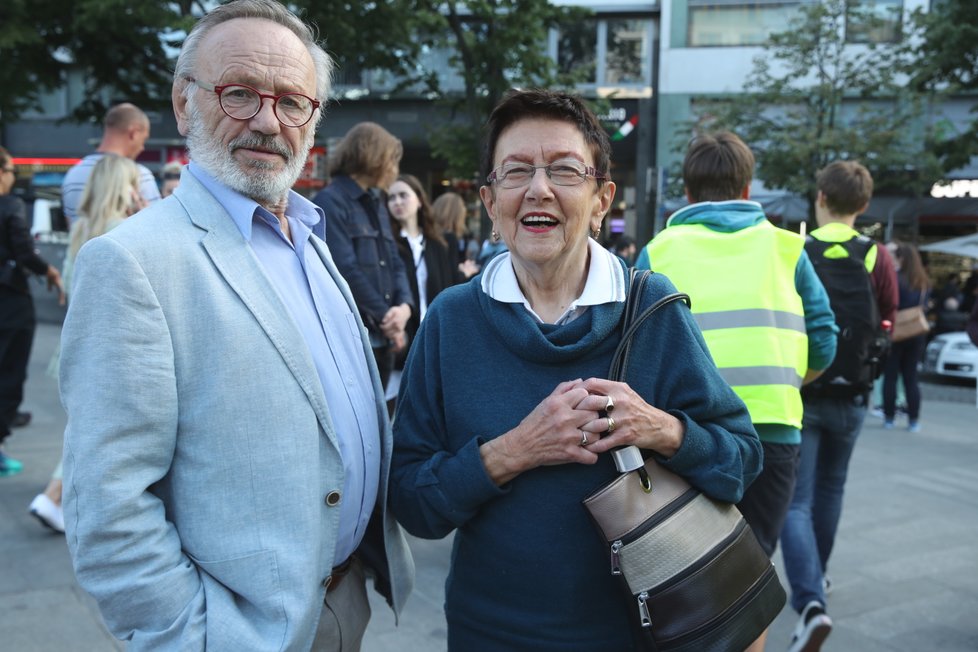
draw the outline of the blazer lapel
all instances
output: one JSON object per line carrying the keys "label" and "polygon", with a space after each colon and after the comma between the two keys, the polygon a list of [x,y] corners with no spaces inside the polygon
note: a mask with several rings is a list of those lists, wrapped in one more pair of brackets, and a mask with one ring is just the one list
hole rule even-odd
{"label": "blazer lapel", "polygon": [[337,445],[335,431],[326,405],[324,391],[307,346],[299,330],[252,250],[224,208],[192,175],[186,174],[177,190],[184,189],[180,198],[192,221],[206,232],[200,242],[219,273],[247,307],[279,353],[306,395],[330,440]]}

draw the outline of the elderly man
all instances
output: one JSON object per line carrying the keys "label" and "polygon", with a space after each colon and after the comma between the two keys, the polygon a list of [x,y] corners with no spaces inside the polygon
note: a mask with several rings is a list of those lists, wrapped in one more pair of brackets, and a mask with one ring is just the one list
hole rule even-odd
{"label": "elderly man", "polygon": [[177,60],[172,98],[178,124],[192,157],[174,194],[144,210],[148,219],[134,219],[86,245],[78,254],[73,299],[62,335],[61,388],[68,419],[65,441],[65,517],[68,542],[79,583],[94,596],[112,633],[130,641],[130,650],[357,650],[370,614],[363,575],[371,575],[397,614],[413,582],[413,564],[402,534],[387,512],[386,497],[392,443],[381,388],[365,331],[347,287],[312,228],[323,216],[318,208],[290,190],[304,165],[329,87],[331,62],[306,25],[280,4],[267,0],[237,0],[210,11],[191,31]]}
{"label": "elderly man", "polygon": [[[135,160],[143,150],[150,133],[150,121],[142,110],[130,103],[121,103],[110,108],[105,115],[103,136],[96,152],[88,155],[68,170],[62,183],[62,209],[70,224],[75,220],[79,204],[86,184],[96,163],[107,154],[115,154]],[[160,199],[160,193],[153,173],[143,165],[137,164],[140,174],[140,193],[147,203]]]}

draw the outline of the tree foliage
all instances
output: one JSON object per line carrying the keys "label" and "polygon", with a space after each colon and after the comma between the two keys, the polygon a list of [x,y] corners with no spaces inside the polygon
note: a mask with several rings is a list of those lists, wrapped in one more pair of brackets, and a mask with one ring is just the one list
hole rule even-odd
{"label": "tree foliage", "polygon": [[[914,29],[908,41],[910,86],[918,91],[940,90],[948,96],[978,96],[978,14],[971,0],[944,0],[934,3],[931,11],[927,12],[917,9],[912,18]],[[978,155],[978,114],[961,134],[954,134],[936,145],[936,154],[941,158],[944,170],[948,172],[967,164],[971,157]],[[972,108],[973,115],[978,113],[978,101]]]}
{"label": "tree foliage", "polygon": [[[390,2],[351,3],[338,0],[304,0],[302,4],[308,18],[323,26],[326,39],[341,67],[387,69],[401,76],[400,90],[408,88],[446,108],[451,118],[447,123],[433,125],[429,135],[433,154],[447,162],[450,175],[471,179],[477,171],[481,129],[491,109],[508,89],[519,86],[573,86],[573,77],[558,74],[554,61],[547,55],[548,29],[588,13],[578,9],[555,6],[546,0],[394,0]],[[440,78],[422,62],[433,53],[444,55],[449,68],[458,74],[464,82],[462,91],[442,87]]]}
{"label": "tree foliage", "polygon": [[757,175],[769,187],[783,189],[808,198],[810,208],[814,206],[816,172],[830,162],[839,159],[859,160],[871,170],[878,188],[917,193],[940,175],[938,161],[933,152],[933,142],[940,137],[944,124],[929,125],[928,115],[933,97],[907,89],[901,73],[906,69],[900,48],[889,44],[852,44],[846,42],[846,21],[858,18],[865,24],[873,24],[873,16],[859,15],[861,3],[854,0],[828,0],[804,6],[787,31],[772,35],[770,45],[756,59],[741,96],[704,103],[696,118],[698,129],[728,128],[737,133],[750,145],[757,159]]}
{"label": "tree foliage", "polygon": [[127,0],[6,0],[0,4],[0,70],[0,121],[12,122],[31,109],[40,110],[42,94],[68,84],[70,72],[80,73],[82,84],[80,101],[72,107],[71,119],[78,121],[101,118],[110,103],[124,99],[148,109],[168,107],[172,65],[170,44],[178,44],[185,28],[192,24],[191,13],[204,11],[199,4],[190,0],[170,2],[131,2]]}

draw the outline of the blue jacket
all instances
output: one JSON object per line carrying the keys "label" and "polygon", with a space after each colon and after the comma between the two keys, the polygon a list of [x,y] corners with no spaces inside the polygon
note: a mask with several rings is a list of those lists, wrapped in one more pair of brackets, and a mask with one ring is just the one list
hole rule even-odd
{"label": "blue jacket", "polygon": [[314,202],[322,208],[326,217],[322,227],[313,230],[316,234],[325,240],[336,265],[349,286],[364,322],[370,332],[372,345],[376,346],[384,344],[379,325],[390,307],[406,303],[416,310],[405,269],[390,229],[390,222],[385,203],[369,192],[363,189],[350,177],[337,174],[330,185],[315,195]]}
{"label": "blue jacket", "polygon": [[[443,291],[430,306],[407,360],[394,424],[395,442],[391,493],[395,515],[413,535],[436,539],[455,531],[452,565],[445,591],[449,650],[585,652],[632,649],[627,614],[633,606],[610,571],[608,548],[597,533],[580,501],[617,475],[611,456],[602,454],[595,465],[571,464],[538,467],[499,487],[488,477],[478,447],[513,428],[563,381],[607,376],[612,354],[620,338],[619,324],[624,304],[612,302],[592,307],[566,325],[537,324],[523,305],[501,303],[485,295],[477,278]],[[689,310],[676,302],[654,315],[636,334],[626,381],[647,401],[683,421],[687,434],[678,452],[662,463],[708,494],[735,503],[760,470],[761,448],[744,404],[720,378]],[[653,275],[641,308],[675,289],[663,275]]]}

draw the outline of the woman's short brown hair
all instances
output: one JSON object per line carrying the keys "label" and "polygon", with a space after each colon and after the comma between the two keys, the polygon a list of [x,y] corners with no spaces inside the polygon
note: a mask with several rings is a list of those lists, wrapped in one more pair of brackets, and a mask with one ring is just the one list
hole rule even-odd
{"label": "woman's short brown hair", "polygon": [[695,203],[706,201],[723,201],[739,199],[752,180],[755,158],[749,147],[733,132],[723,131],[715,134],[707,134],[695,137],[688,146],[683,165],[683,181],[690,200]]}

